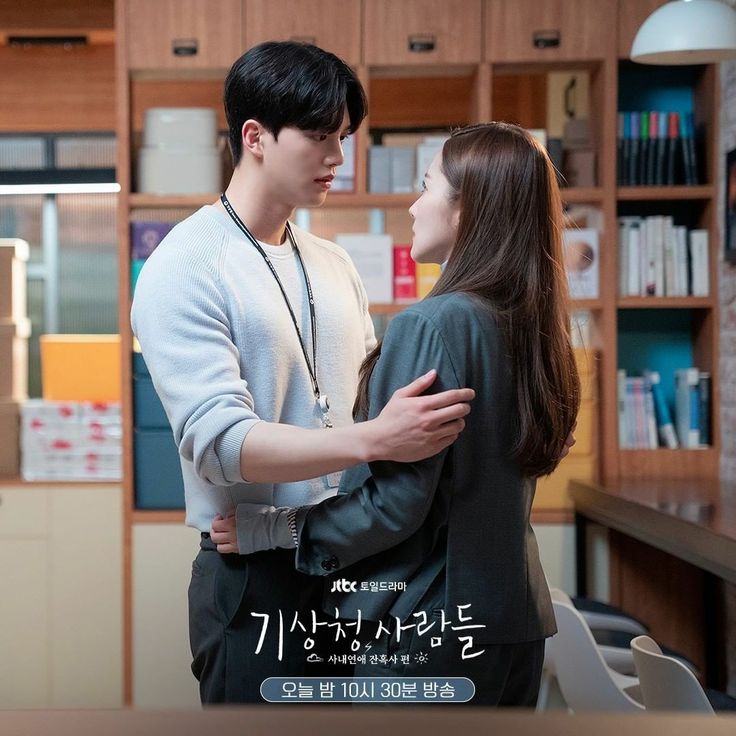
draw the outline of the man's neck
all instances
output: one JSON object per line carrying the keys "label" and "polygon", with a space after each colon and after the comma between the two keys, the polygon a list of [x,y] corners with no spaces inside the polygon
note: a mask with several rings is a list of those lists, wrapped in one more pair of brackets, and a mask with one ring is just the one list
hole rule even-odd
{"label": "man's neck", "polygon": [[[256,239],[268,244],[278,245],[285,242],[285,230],[286,222],[292,214],[293,208],[270,197],[258,177],[245,171],[243,167],[239,167],[234,173],[226,190],[226,195],[235,211]],[[222,203],[218,199],[216,206],[224,211]]]}

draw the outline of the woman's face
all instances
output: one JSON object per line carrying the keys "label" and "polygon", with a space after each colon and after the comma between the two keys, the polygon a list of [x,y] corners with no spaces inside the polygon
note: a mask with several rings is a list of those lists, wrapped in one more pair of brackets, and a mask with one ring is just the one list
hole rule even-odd
{"label": "woman's face", "polygon": [[447,260],[456,238],[460,212],[457,201],[451,201],[451,189],[441,169],[441,152],[434,159],[425,177],[422,194],[408,210],[414,221],[412,229],[413,237],[411,256],[416,263],[442,263]]}

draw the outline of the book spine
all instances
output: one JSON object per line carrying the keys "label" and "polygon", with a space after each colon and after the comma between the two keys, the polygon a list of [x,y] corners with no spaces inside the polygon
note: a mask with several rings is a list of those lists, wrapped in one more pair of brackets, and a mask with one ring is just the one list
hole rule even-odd
{"label": "book spine", "polygon": [[695,139],[695,133],[694,114],[691,112],[686,115],[687,144],[689,151],[688,159],[690,163],[690,184],[696,185],[700,182],[698,159],[696,152]]}
{"label": "book spine", "polygon": [[619,178],[621,186],[626,186],[631,184],[630,175],[631,141],[631,113],[625,112],[623,115],[623,140],[621,170]]}
{"label": "book spine", "polygon": [[641,295],[641,234],[642,228],[641,223],[630,226],[628,233],[628,265],[629,269],[628,274],[628,295],[637,296]]}
{"label": "book spine", "polygon": [[645,409],[647,433],[647,447],[650,449],[656,449],[658,446],[657,427],[654,402],[652,390],[649,381],[645,378],[643,382],[644,388]]}
{"label": "book spine", "polygon": [[708,446],[712,444],[711,434],[711,412],[710,408],[711,402],[711,377],[709,373],[701,371],[699,374],[698,393],[699,397],[699,416],[700,438],[700,445]]}
{"label": "book spine", "polygon": [[628,427],[626,410],[627,398],[627,384],[626,371],[620,368],[617,372],[617,397],[618,419],[618,436],[620,449],[629,449],[628,434]]}
{"label": "book spine", "polygon": [[709,296],[709,289],[708,250],[708,230],[697,229],[690,231],[689,236],[692,292],[693,296]]}
{"label": "book spine", "polygon": [[668,116],[666,111],[660,111],[658,114],[658,126],[657,149],[654,181],[655,185],[664,185],[665,181],[667,141],[667,130]]}
{"label": "book spine", "polygon": [[640,113],[632,111],[630,121],[630,155],[629,159],[628,184],[632,186],[638,185],[639,149],[640,125]]}
{"label": "book spine", "polygon": [[623,178],[624,156],[623,152],[624,146],[624,135],[625,113],[619,112],[617,116],[617,185],[620,186],[624,184]]}
{"label": "book spine", "polygon": [[650,144],[649,127],[650,115],[648,111],[640,112],[639,149],[638,185],[646,185],[647,183],[648,158],[649,160]]}
{"label": "book spine", "polygon": [[653,399],[658,432],[661,445],[670,449],[677,449],[679,444],[673,423],[672,422],[672,417],[661,386],[659,372],[653,371],[647,373]]}
{"label": "book spine", "polygon": [[663,220],[664,263],[665,269],[665,294],[668,296],[676,296],[678,293],[676,279],[675,247],[675,239],[673,218],[667,215]]}
{"label": "book spine", "polygon": [[655,184],[655,175],[657,156],[657,150],[659,130],[658,121],[658,111],[651,111],[649,114],[649,147],[647,155],[647,163],[646,184],[651,186]]}
{"label": "book spine", "polygon": [[679,114],[676,112],[670,112],[668,119],[667,158],[666,185],[671,186],[677,183],[676,155],[678,146],[679,128]]}
{"label": "book spine", "polygon": [[688,138],[688,131],[687,114],[683,113],[680,117],[680,136],[681,158],[683,167],[684,181],[685,185],[691,185],[695,183],[692,178],[693,167],[694,163],[691,159],[691,149]]}

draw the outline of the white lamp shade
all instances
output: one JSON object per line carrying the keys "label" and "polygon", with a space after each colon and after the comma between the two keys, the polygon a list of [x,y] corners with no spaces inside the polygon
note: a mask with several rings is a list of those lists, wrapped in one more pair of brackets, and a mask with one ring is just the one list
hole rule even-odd
{"label": "white lamp shade", "polygon": [[644,21],[633,42],[630,58],[636,62],[648,64],[700,64],[716,62],[736,57],[736,11],[719,0],[672,0],[659,8]]}

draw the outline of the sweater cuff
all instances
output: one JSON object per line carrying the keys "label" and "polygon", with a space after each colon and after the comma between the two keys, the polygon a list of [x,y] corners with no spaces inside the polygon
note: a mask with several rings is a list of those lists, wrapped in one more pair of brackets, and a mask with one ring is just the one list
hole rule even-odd
{"label": "sweater cuff", "polygon": [[215,448],[221,464],[223,475],[228,483],[251,483],[241,476],[241,452],[243,443],[250,430],[262,419],[245,419],[231,426],[220,435],[216,441]]}

